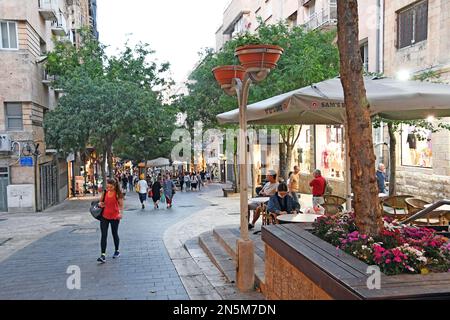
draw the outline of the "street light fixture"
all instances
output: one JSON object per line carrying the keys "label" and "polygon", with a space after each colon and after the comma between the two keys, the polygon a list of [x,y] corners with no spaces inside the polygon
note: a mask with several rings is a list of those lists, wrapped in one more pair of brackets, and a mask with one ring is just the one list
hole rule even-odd
{"label": "street light fixture", "polygon": [[229,66],[220,66],[213,69],[214,76],[225,92],[231,96],[237,96],[239,107],[239,156],[240,178],[240,238],[237,242],[237,287],[242,291],[251,291],[254,287],[254,248],[253,241],[249,240],[248,223],[248,196],[247,163],[246,141],[247,133],[247,121],[246,112],[249,92],[251,84],[256,84],[264,80],[275,66],[284,50],[281,47],[269,45],[249,45],[236,48],[235,54],[240,60],[241,65]]}

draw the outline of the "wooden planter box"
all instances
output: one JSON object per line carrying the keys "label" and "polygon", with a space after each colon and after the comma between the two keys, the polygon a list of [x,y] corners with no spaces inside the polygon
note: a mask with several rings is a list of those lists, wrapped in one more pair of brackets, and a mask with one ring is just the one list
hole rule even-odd
{"label": "wooden planter box", "polygon": [[367,279],[372,275],[367,273],[368,265],[317,237],[308,231],[307,226],[296,224],[266,226],[262,230],[262,239],[265,243],[265,294],[267,299],[298,300],[325,300],[330,299],[353,300],[410,299],[450,299],[450,273],[431,273],[427,275],[418,275],[410,274],[391,276],[381,275],[381,288],[370,290],[367,286]]}

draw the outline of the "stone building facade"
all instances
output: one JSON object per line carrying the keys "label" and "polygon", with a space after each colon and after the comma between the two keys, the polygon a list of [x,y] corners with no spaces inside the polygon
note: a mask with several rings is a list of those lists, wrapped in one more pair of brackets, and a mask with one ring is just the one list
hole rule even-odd
{"label": "stone building facade", "polygon": [[71,41],[75,39],[73,35],[77,26],[84,25],[76,13],[75,8],[80,11],[84,7],[89,8],[89,0],[70,1],[66,0],[41,0],[37,1],[21,0],[1,0],[0,5],[0,72],[0,135],[2,139],[2,145],[0,153],[0,211],[17,212],[31,212],[43,210],[67,198],[68,190],[66,159],[61,159],[55,150],[50,150],[46,147],[43,125],[44,114],[55,107],[62,92],[51,87],[51,78],[45,71],[46,54],[54,48],[55,40],[64,40]]}
{"label": "stone building facade", "polygon": [[[387,76],[395,76],[402,73],[412,76],[431,71],[437,76],[439,81],[450,83],[450,0],[423,0],[419,1],[403,0],[385,1],[384,72]],[[397,135],[397,191],[402,194],[410,194],[429,201],[433,201],[450,197],[450,134],[446,131],[434,133],[428,133],[428,144],[418,141],[414,153],[419,154],[420,160],[416,160],[411,163],[408,158],[409,147],[415,145],[408,145],[404,136],[411,127],[405,127],[403,132]],[[441,121],[449,123],[449,119],[442,119]],[[423,157],[424,152],[429,157]]]}

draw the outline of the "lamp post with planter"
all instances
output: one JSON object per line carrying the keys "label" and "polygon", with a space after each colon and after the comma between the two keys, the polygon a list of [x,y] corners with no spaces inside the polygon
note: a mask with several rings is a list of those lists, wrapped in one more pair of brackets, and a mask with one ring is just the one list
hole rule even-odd
{"label": "lamp post with planter", "polygon": [[236,275],[237,287],[242,291],[249,291],[254,289],[254,247],[253,242],[249,239],[248,226],[248,192],[247,169],[247,123],[246,112],[249,92],[251,84],[256,84],[266,79],[270,71],[275,68],[277,63],[283,52],[282,48],[278,46],[268,45],[249,45],[236,48],[235,53],[242,65],[230,65],[215,67],[213,71],[215,78],[225,92],[231,96],[237,96],[239,107],[239,157],[240,179],[240,238],[237,242],[237,264]]}

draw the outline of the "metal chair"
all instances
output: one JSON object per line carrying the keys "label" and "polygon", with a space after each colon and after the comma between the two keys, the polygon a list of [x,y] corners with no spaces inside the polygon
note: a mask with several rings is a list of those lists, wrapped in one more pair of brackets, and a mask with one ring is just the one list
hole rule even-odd
{"label": "metal chair", "polygon": [[334,195],[324,195],[324,200],[326,205],[327,204],[342,205],[346,203],[346,199],[342,197]]}
{"label": "metal chair", "polygon": [[[437,210],[427,214],[426,218],[420,218],[413,221],[413,223],[418,225],[433,226],[438,226],[443,224],[443,212],[441,211]],[[406,198],[405,202],[407,206],[408,213],[408,217],[412,216],[425,208],[425,204],[426,205],[431,203],[421,199],[415,198]]]}
{"label": "metal chair", "polygon": [[325,208],[325,214],[330,215],[334,215],[338,213],[343,211],[344,209],[343,205],[347,202],[345,198],[333,195],[325,195],[324,198],[325,203],[321,206]]}
{"label": "metal chair", "polygon": [[400,221],[407,218],[408,216],[407,206],[405,200],[408,198],[413,198],[413,196],[409,195],[399,195],[397,196],[391,196],[386,198],[382,201],[383,209],[383,215],[386,216],[390,217],[394,216],[394,218]]}

